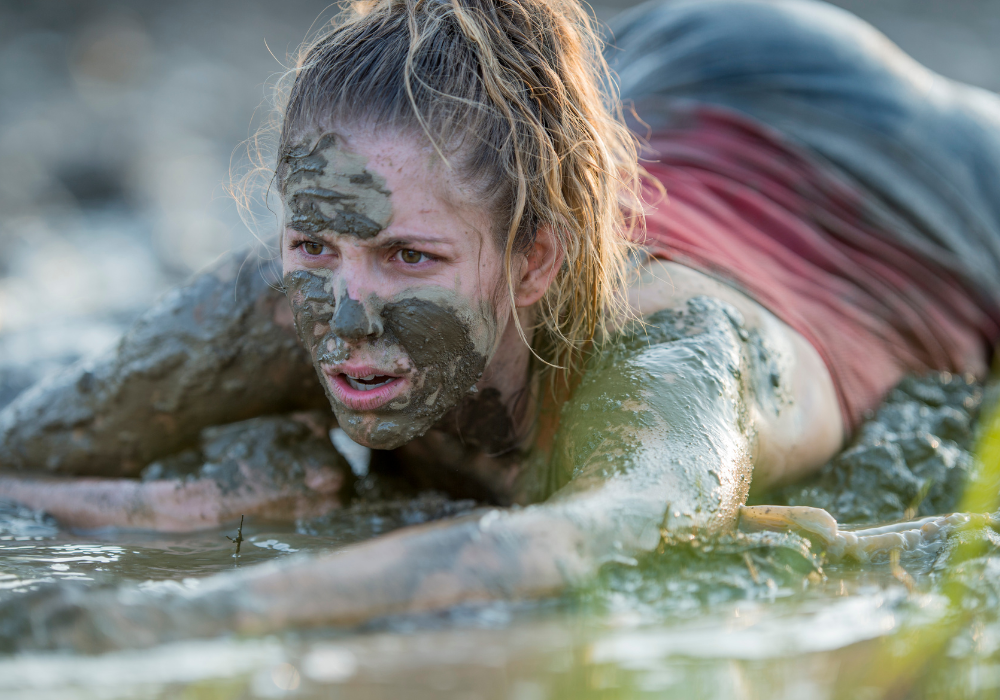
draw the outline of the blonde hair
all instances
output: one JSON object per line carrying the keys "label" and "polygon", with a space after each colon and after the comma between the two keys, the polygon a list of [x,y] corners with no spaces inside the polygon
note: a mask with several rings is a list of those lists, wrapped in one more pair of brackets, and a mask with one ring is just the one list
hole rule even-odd
{"label": "blonde hair", "polygon": [[637,154],[634,140],[624,124],[615,86],[602,53],[602,42],[591,17],[576,0],[368,0],[345,5],[333,20],[300,48],[288,93],[277,105],[282,114],[276,173],[281,187],[284,158],[301,130],[338,124],[421,134],[487,203],[498,222],[495,237],[504,255],[508,293],[514,301],[513,261],[532,246],[538,227],[550,226],[564,252],[564,262],[539,306],[531,347],[546,369],[574,369],[587,348],[621,326],[629,316],[625,299],[633,227],[639,219]]}

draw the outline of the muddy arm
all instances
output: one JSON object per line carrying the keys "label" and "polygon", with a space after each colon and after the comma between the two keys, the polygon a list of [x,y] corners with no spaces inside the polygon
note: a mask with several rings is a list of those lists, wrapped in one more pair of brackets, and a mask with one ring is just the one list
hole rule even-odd
{"label": "muddy arm", "polygon": [[209,478],[142,481],[134,479],[31,477],[0,475],[0,496],[52,515],[65,527],[87,530],[108,528],[165,532],[188,532],[219,527],[225,523],[238,521],[244,515],[266,520],[292,522],[300,518],[318,517],[342,505],[343,486],[351,474],[335,465],[324,465],[316,468],[295,484],[276,484],[273,480],[250,474],[232,491],[222,488],[216,479]]}
{"label": "muddy arm", "polygon": [[333,422],[331,414],[317,411],[259,418],[205,431],[199,451],[180,455],[153,464],[151,476],[176,475],[172,478],[56,477],[29,473],[0,473],[0,500],[12,500],[53,515],[63,527],[88,529],[115,528],[186,532],[215,527],[244,515],[269,520],[287,521],[316,517],[338,507],[352,491],[353,477],[349,464],[332,445],[328,434]]}
{"label": "muddy arm", "polygon": [[495,510],[477,517],[410,529],[347,550],[281,567],[273,566],[222,582],[201,601],[234,602],[229,625],[255,634],[291,626],[354,624],[386,615],[434,610],[469,602],[534,598],[555,594],[586,581],[603,563],[654,549],[665,535],[679,538],[734,529],[750,486],[755,442],[753,403],[765,388],[755,387],[752,358],[738,312],[721,302],[699,297],[682,309],[653,315],[645,329],[593,364],[565,408],[551,457],[555,494],[544,503],[513,511]]}
{"label": "muddy arm", "polygon": [[266,282],[255,255],[243,253],[228,257],[163,298],[131,328],[113,351],[93,362],[79,364],[27,391],[0,413],[0,469],[44,471],[55,474],[135,476],[149,461],[193,444],[202,428],[265,414],[328,406],[309,359],[297,342],[285,296]]}
{"label": "muddy arm", "polygon": [[[550,504],[513,511],[494,510],[480,516],[410,528],[327,555],[291,558],[205,579],[194,593],[157,595],[134,589],[76,591],[64,586],[52,587],[0,608],[0,649],[66,648],[89,652],[145,646],[192,637],[211,637],[232,631],[253,636],[293,628],[334,625],[349,626],[390,615],[438,610],[465,603],[538,598],[560,593],[568,587],[585,582],[604,560],[631,553],[639,539],[643,547],[655,546],[659,539],[656,524],[643,516],[648,506],[641,494],[627,493],[625,501],[599,488]],[[624,511],[629,504],[643,504],[634,518]],[[615,540],[622,540],[627,548],[623,553]]]}
{"label": "muddy arm", "polygon": [[147,646],[176,639],[214,636],[231,632],[254,635],[295,627],[356,624],[387,615],[436,610],[466,602],[540,597],[557,593],[570,581],[581,580],[590,568],[582,555],[586,542],[564,519],[533,510],[516,516],[497,510],[480,517],[410,528],[335,553],[316,557],[292,557],[204,579],[195,591],[178,595],[149,593],[130,586],[99,590],[75,590],[68,585],[51,586],[0,605],[0,651],[36,648],[67,648],[90,652]]}
{"label": "muddy arm", "polygon": [[710,534],[734,528],[751,483],[757,435],[754,406],[759,390],[750,367],[751,357],[739,314],[723,303],[703,297],[689,301],[681,310],[666,310],[647,318],[647,328],[619,344],[588,371],[564,409],[552,459],[553,486],[560,487],[548,503],[588,530],[598,559],[655,548],[663,531],[680,536],[691,533]]}

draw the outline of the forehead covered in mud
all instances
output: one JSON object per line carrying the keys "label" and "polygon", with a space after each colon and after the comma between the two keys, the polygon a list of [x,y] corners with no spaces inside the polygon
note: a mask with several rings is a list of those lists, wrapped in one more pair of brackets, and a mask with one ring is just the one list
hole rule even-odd
{"label": "forehead covered in mud", "polygon": [[392,214],[391,194],[383,177],[367,169],[367,158],[347,148],[343,138],[332,131],[318,137],[306,138],[285,150],[281,155],[278,171],[281,187],[286,227],[309,233],[327,231],[349,235],[364,239],[372,238],[387,226]]}

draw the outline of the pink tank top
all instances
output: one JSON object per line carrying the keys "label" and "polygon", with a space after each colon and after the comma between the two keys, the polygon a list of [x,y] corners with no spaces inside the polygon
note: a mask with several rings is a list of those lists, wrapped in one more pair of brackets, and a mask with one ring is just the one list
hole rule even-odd
{"label": "pink tank top", "polygon": [[992,347],[1000,336],[998,324],[977,304],[967,285],[943,268],[898,244],[881,228],[864,192],[817,159],[760,124],[724,109],[699,106],[669,128],[654,134],[649,141],[655,162],[643,162],[650,176],[659,180],[668,191],[665,202],[647,182],[646,246],[655,255],[703,271],[747,293],[807,339],[824,359],[835,383],[846,427],[855,428],[866,411],[875,408],[904,374],[937,370],[984,375]]}

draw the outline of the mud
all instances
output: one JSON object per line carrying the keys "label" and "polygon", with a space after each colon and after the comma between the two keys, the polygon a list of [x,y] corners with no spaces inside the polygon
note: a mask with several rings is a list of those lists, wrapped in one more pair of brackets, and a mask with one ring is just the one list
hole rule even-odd
{"label": "mud", "polygon": [[[836,533],[842,535],[869,536],[869,552],[858,546],[855,558],[872,573],[890,569],[895,580],[907,580],[919,591],[943,592],[953,607],[952,631],[964,627],[974,634],[959,633],[955,641],[977,646],[983,621],[995,620],[1000,601],[1000,535],[995,531],[996,517],[929,516],[953,511],[959,503],[967,480],[976,468],[973,454],[979,415],[995,402],[996,386],[985,387],[971,378],[944,374],[905,378],[860,428],[851,445],[822,469],[814,479],[753,497],[752,503],[779,503],[826,508],[843,523],[870,524],[902,519],[906,515],[928,516],[921,521]],[[637,615],[645,623],[687,615],[701,619],[705,612],[727,601],[771,599],[809,588],[830,590],[828,574],[843,596],[845,570],[848,577],[863,575],[854,561],[832,564],[835,554],[823,539],[802,528],[805,539],[797,533],[756,532],[686,540],[667,534],[655,551],[632,560],[607,562],[594,583],[581,591],[581,599],[615,615]],[[929,659],[925,676],[932,680],[952,677],[948,670]],[[892,567],[888,549],[899,549],[904,570]],[[940,645],[952,639],[949,631],[935,641],[933,628],[924,639]],[[915,548],[911,548],[906,530],[923,530]],[[947,655],[942,648],[940,657],[953,665],[956,646]],[[818,530],[830,523],[815,523]]]}
{"label": "mud", "polygon": [[816,477],[766,494],[753,495],[753,503],[816,507],[825,509],[841,524],[882,522],[952,512],[958,507],[963,488],[975,463],[973,455],[976,422],[984,401],[984,387],[972,377],[940,373],[921,377],[907,377],[890,393],[885,402],[861,427],[849,447],[821,468]]}
{"label": "mud", "polygon": [[453,292],[437,287],[418,288],[404,292],[389,300],[374,296],[361,302],[347,297],[346,290],[335,289],[332,274],[327,271],[299,271],[287,273],[284,283],[293,310],[297,332],[312,356],[316,370],[326,386],[322,365],[345,363],[351,355],[348,342],[367,337],[377,353],[412,381],[414,387],[407,394],[374,411],[363,413],[345,407],[328,387],[327,392],[340,426],[357,442],[379,449],[393,449],[423,435],[465,396],[481,376],[496,342],[497,324],[492,311],[472,309]]}
{"label": "mud", "polygon": [[342,300],[331,323],[331,330],[337,337],[350,340],[359,340],[373,332],[362,304],[356,300],[347,297]]}
{"label": "mud", "polygon": [[338,147],[338,136],[330,133],[324,135],[313,145],[302,143],[290,148],[282,155],[279,170],[284,198],[285,224],[293,229],[310,233],[329,231],[365,239],[375,237],[388,223],[393,211],[383,177],[364,169],[367,162],[364,157]]}
{"label": "mud", "polygon": [[[316,508],[328,510],[347,502],[354,494],[354,477],[347,462],[331,444],[328,434],[333,422],[332,416],[321,411],[282,416],[265,416],[223,426],[204,429],[199,446],[151,463],[141,472],[144,482],[165,479],[186,480],[208,479],[215,483],[221,497],[263,495],[272,502],[264,511],[256,510],[255,515],[267,515],[274,519],[287,520],[308,511],[316,515]],[[310,505],[301,499],[317,501]]]}
{"label": "mud", "polygon": [[196,445],[201,429],[261,415],[326,407],[326,403],[308,357],[297,341],[286,299],[261,267],[257,254],[244,252],[232,255],[165,296],[131,328],[114,350],[99,359],[74,366],[26,391],[0,413],[0,469],[45,471],[58,474],[135,476],[151,461]]}
{"label": "mud", "polygon": [[392,470],[417,488],[441,490],[454,498],[469,499],[497,506],[510,506],[516,503],[524,503],[518,488],[518,477],[529,469],[526,459],[531,450],[522,444],[515,430],[509,407],[503,401],[500,392],[492,388],[467,395],[435,425],[435,429],[420,440],[408,443],[392,453]]}
{"label": "mud", "polygon": [[618,500],[606,504],[621,525],[581,526],[598,538],[613,535],[627,549],[649,551],[659,538],[658,531],[647,531],[651,521],[670,532],[713,534],[733,528],[752,476],[752,449],[755,438],[748,412],[755,393],[749,336],[738,310],[717,300],[697,296],[681,308],[665,310],[646,317],[645,325],[615,339],[608,349],[593,359],[571,400],[564,406],[546,488],[569,494],[606,482],[615,486],[609,490]]}
{"label": "mud", "polygon": [[482,507],[480,502],[471,499],[453,500],[435,491],[426,491],[413,498],[372,499],[363,497],[345,508],[333,511],[321,517],[300,520],[296,525],[297,533],[327,537],[336,542],[344,540],[359,541],[380,535],[397,529],[470,514]]}
{"label": "mud", "polygon": [[512,449],[516,442],[515,428],[508,406],[503,402],[501,393],[495,388],[487,387],[476,394],[465,397],[456,412],[456,432],[463,444],[474,450],[483,452],[490,457],[500,455]]}
{"label": "mud", "polygon": [[786,379],[792,372],[791,360],[792,352],[774,347],[772,342],[756,329],[747,332],[747,340],[749,345],[750,365],[753,376],[754,397],[758,405],[768,414],[775,416],[779,415],[783,408],[792,404],[794,400],[790,384]]}

